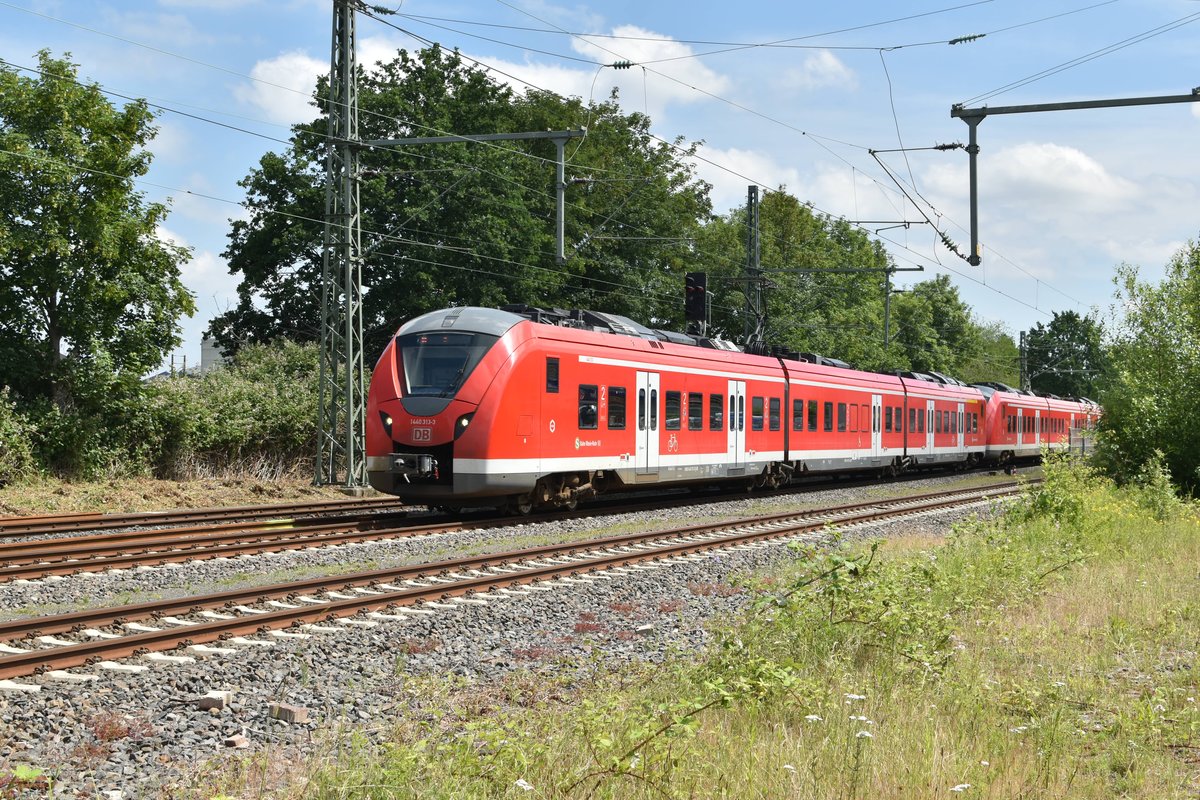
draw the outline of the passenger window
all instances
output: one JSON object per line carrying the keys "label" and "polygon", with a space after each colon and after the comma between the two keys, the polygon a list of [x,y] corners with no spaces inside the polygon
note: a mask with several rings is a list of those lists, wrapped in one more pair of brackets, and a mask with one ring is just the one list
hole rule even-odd
{"label": "passenger window", "polygon": [[688,394],[688,429],[692,431],[702,430],[703,426],[703,393],[693,392]]}
{"label": "passenger window", "polygon": [[729,404],[728,408],[729,412],[728,416],[729,420],[729,431],[736,431],[735,406],[735,397],[731,394],[729,397]]}
{"label": "passenger window", "polygon": [[657,389],[651,389],[649,400],[649,427],[652,432],[658,430],[658,393]]}
{"label": "passenger window", "polygon": [[639,389],[638,396],[638,429],[642,431],[646,430],[646,393],[645,389]]}
{"label": "passenger window", "polygon": [[926,414],[923,412],[917,415],[917,429],[918,433],[925,433],[925,420]]}
{"label": "passenger window", "polygon": [[546,362],[546,393],[559,393],[559,357],[547,357]]}
{"label": "passenger window", "polygon": [[678,391],[667,391],[665,394],[665,430],[681,430],[681,393]]}
{"label": "passenger window", "polygon": [[884,412],[884,432],[892,432],[893,428],[893,411],[892,407],[885,407]]}
{"label": "passenger window", "polygon": [[757,431],[763,430],[764,399],[760,396],[752,397],[752,430]]}
{"label": "passenger window", "polygon": [[908,430],[912,432],[917,430],[917,409],[913,408],[909,408],[909,423]]}
{"label": "passenger window", "polygon": [[823,411],[824,415],[824,431],[829,432],[833,430],[833,402],[825,402]]}
{"label": "passenger window", "polygon": [[819,410],[818,401],[810,400],[808,403],[808,430],[815,432],[818,428],[818,418]]}
{"label": "passenger window", "polygon": [[837,429],[840,433],[846,431],[847,427],[847,403],[839,403],[837,410],[838,414],[837,425]]}
{"label": "passenger window", "polygon": [[805,408],[803,399],[793,400],[792,415],[792,430],[798,432],[803,430],[804,424],[804,412]]}
{"label": "passenger window", "polygon": [[854,404],[849,404],[849,430],[855,433],[858,429],[858,406]]}
{"label": "passenger window", "polygon": [[610,386],[608,390],[609,397],[608,402],[607,425],[610,430],[623,430],[626,426],[626,391],[625,387]]}
{"label": "passenger window", "polygon": [[737,421],[738,431],[744,431],[745,427],[744,425],[745,409],[745,400],[744,396],[738,396],[738,408]]}
{"label": "passenger window", "polygon": [[768,405],[768,428],[772,431],[779,431],[781,427],[781,400],[778,398],[770,398]]}
{"label": "passenger window", "polygon": [[723,395],[715,394],[709,394],[709,430],[721,430],[723,427]]}
{"label": "passenger window", "polygon": [[582,430],[589,430],[598,428],[598,385],[579,385],[578,427]]}

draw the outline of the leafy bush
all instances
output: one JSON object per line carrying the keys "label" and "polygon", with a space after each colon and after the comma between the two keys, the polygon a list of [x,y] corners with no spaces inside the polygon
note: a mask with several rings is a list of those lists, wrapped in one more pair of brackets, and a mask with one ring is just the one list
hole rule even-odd
{"label": "leafy bush", "polygon": [[8,387],[0,388],[0,485],[21,481],[33,474],[36,470],[32,440],[32,426],[27,418],[18,411],[10,399]]}
{"label": "leafy bush", "polygon": [[252,345],[242,349],[228,368],[216,370],[199,377],[182,376],[161,382],[153,388],[153,427],[160,437],[154,465],[157,473],[170,477],[206,476],[233,472],[271,478],[307,467],[315,447],[315,426],[318,398],[318,359],[316,346],[281,341],[266,345]]}

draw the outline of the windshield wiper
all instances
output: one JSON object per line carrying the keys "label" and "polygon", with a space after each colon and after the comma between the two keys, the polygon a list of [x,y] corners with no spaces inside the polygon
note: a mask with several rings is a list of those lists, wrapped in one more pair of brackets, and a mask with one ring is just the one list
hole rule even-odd
{"label": "windshield wiper", "polygon": [[464,362],[454,377],[444,390],[438,395],[441,397],[446,397],[457,388],[464,374],[467,364],[464,360]]}

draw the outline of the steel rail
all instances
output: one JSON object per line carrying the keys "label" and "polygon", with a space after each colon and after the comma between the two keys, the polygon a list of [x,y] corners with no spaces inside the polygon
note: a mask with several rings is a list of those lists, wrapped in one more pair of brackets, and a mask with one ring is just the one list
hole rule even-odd
{"label": "steel rail", "polygon": [[[795,518],[820,512],[796,512],[655,532],[630,534],[465,558],[388,570],[382,570],[176,600],[159,601],[117,608],[88,610],[54,617],[0,623],[0,638],[76,630],[87,624],[117,624],[131,617],[153,617],[171,613],[191,613],[202,607],[226,607],[237,600],[258,602],[273,597],[290,597],[318,586],[345,588],[354,583],[382,587],[381,576],[389,581],[406,580],[460,570],[477,571],[484,567],[507,567],[504,574],[455,578],[453,582],[366,594],[361,596],[287,608],[232,619],[197,623],[122,637],[35,650],[0,657],[0,678],[8,678],[48,669],[61,669],[87,663],[101,657],[120,658],[146,651],[172,649],[183,645],[208,643],[225,637],[399,607],[401,615],[404,606],[575,574],[583,570],[594,571],[821,530],[831,523],[850,524],[916,514],[1013,494],[1021,490],[1011,484],[1002,489],[958,490],[911,498],[857,504],[859,511],[840,518],[799,521]],[[618,547],[645,543],[650,540],[671,540],[662,545],[632,552],[604,553]],[[565,563],[519,566],[549,555],[571,558]],[[597,555],[579,559],[580,550],[602,551]],[[777,526],[763,531],[764,524]]]}

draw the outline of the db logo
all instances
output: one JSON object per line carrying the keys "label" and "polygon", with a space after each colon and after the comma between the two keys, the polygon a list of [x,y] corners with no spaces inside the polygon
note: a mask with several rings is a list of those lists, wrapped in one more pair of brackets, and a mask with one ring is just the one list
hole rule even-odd
{"label": "db logo", "polygon": [[415,427],[410,430],[413,442],[430,442],[432,439],[432,429],[424,427]]}

